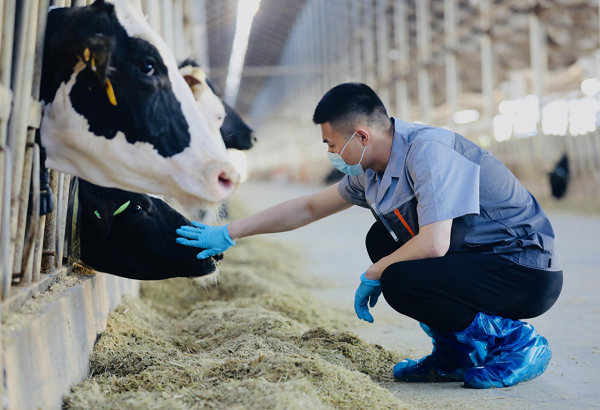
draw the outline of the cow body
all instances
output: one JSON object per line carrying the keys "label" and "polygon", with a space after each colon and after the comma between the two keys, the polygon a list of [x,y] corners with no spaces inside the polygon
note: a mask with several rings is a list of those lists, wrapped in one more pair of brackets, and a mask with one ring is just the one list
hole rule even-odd
{"label": "cow body", "polygon": [[151,29],[142,13],[138,0],[97,0],[94,4],[84,7],[52,9],[49,14],[43,65],[41,91],[44,113],[40,129],[41,141],[47,152],[47,166],[83,178],[95,184],[138,192],[149,192],[173,197],[186,204],[195,205],[215,204],[224,200],[233,192],[239,177],[229,162],[223,144],[215,143],[208,124],[200,113],[190,89],[180,74],[174,57],[162,39]]}
{"label": "cow body", "polygon": [[[176,211],[167,203],[158,197],[130,192],[118,189],[101,187],[79,179],[79,199],[82,210],[80,245],[82,262],[96,270],[128,278],[142,280],[157,280],[175,277],[198,277],[213,274],[222,259],[222,255],[205,259],[196,259],[197,249],[176,244],[176,229],[183,225],[191,225],[190,221]],[[122,211],[114,215],[118,209]]]}

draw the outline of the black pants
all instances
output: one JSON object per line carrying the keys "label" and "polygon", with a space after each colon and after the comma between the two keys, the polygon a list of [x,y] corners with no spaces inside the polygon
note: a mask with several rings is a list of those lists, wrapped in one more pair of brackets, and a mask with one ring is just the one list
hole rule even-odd
{"label": "black pants", "polygon": [[[401,262],[395,263],[386,268],[381,277],[382,292],[388,304],[398,312],[436,329],[451,331],[463,330],[471,324],[478,312],[514,319],[524,319],[539,316],[551,308],[556,301],[562,289],[563,277],[562,271],[551,272],[520,266],[500,256],[492,254],[464,253],[453,253],[443,257]],[[374,263],[398,249],[402,245],[395,242],[386,229],[375,223],[367,234],[366,245],[370,258]]]}

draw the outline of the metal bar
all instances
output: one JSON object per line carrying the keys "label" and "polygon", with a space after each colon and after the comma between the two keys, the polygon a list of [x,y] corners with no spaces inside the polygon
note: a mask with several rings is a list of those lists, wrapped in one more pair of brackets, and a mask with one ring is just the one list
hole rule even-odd
{"label": "metal bar", "polygon": [[446,89],[448,113],[448,117],[447,121],[448,125],[453,124],[453,115],[459,110],[458,103],[459,78],[456,57],[457,44],[456,37],[451,36],[451,33],[455,32],[457,24],[456,18],[457,12],[457,7],[456,0],[444,0],[444,21],[446,41],[446,54],[445,58],[446,68]]}
{"label": "metal bar", "polygon": [[42,252],[42,259],[41,268],[42,272],[49,274],[55,272],[56,244],[56,227],[59,213],[58,211],[59,207],[58,204],[60,196],[58,193],[59,187],[59,183],[62,178],[61,174],[55,170],[50,170],[50,185],[53,195],[53,199],[55,206],[53,211],[46,216],[46,221]]}
{"label": "metal bar", "polygon": [[63,178],[63,189],[61,190],[62,198],[60,221],[60,225],[56,225],[59,229],[57,237],[58,244],[57,253],[57,259],[59,262],[58,268],[62,267],[62,261],[63,257],[66,257],[64,246],[66,225],[68,206],[69,190],[70,186],[71,176],[65,174]]}
{"label": "metal bar", "polygon": [[[32,167],[38,169],[38,175],[33,174],[33,180],[39,181],[39,164],[32,164],[34,157],[34,150],[35,130],[31,129],[27,131],[27,144],[21,190],[15,251],[13,266],[13,278],[15,273],[26,274],[27,272],[22,271],[22,266],[31,268],[31,264],[27,264],[31,249],[36,238],[39,218],[39,203],[38,207],[38,214],[34,217],[35,221],[35,234],[29,237],[30,243],[25,245],[27,216],[30,187],[32,179]],[[29,27],[29,42],[34,44],[35,55],[31,80],[31,94],[33,98],[30,102],[30,110],[27,123],[28,126],[38,128],[41,118],[41,105],[37,100],[39,96],[43,50],[47,14],[48,0],[36,1],[38,5],[37,16],[32,15]],[[28,276],[31,278],[31,271]]]}
{"label": "metal bar", "polygon": [[172,0],[161,0],[161,27],[162,31],[161,35],[169,47],[170,49],[174,49],[174,30],[173,23],[174,25],[173,12],[173,5]]}
{"label": "metal bar", "polygon": [[492,46],[490,34],[491,26],[491,15],[490,17],[491,7],[490,0],[480,0],[480,11],[481,17],[480,24],[480,28],[482,32],[480,37],[481,51],[482,88],[483,100],[483,120],[485,124],[487,133],[491,131],[494,112],[494,106],[493,91],[494,87],[493,74],[493,67]]}
{"label": "metal bar", "polygon": [[183,60],[187,57],[185,54],[185,47],[184,45],[185,33],[183,29],[183,7],[182,0],[172,0],[173,18],[173,36],[174,34],[173,43],[174,43],[173,50],[175,57],[178,62]]}
{"label": "metal bar", "polygon": [[390,78],[388,52],[389,48],[388,41],[387,6],[387,0],[376,0],[376,23],[377,45],[377,80],[378,84],[377,91],[380,98],[385,106],[389,109],[389,82]]}
{"label": "metal bar", "polygon": [[362,33],[360,21],[360,7],[361,5],[360,0],[349,0],[351,13],[350,32],[352,59],[352,75],[355,81],[363,81],[363,73],[361,53],[361,41]]}
{"label": "metal bar", "polygon": [[[333,29],[333,17],[332,0],[323,0],[323,13],[325,20],[325,35],[323,51],[325,64],[329,67],[335,65],[335,56],[336,48],[334,43],[337,39],[335,37],[335,33]],[[336,72],[331,71],[325,75],[326,81],[325,92],[332,88],[336,83]]]}
{"label": "metal bar", "polygon": [[40,217],[40,150],[39,145],[34,143],[32,148],[33,154],[33,169],[32,171],[33,175],[32,182],[33,188],[32,190],[33,194],[32,198],[31,215],[29,238],[23,249],[23,260],[21,268],[22,275],[20,285],[23,286],[28,286],[32,280],[34,245],[38,237],[38,233]]}
{"label": "metal bar", "polygon": [[[536,12],[538,4],[538,0],[529,0],[532,7],[532,11],[529,15],[530,35],[530,48],[531,68],[532,90],[533,94],[537,96],[537,108],[538,114],[541,118],[541,102],[544,92],[544,79],[545,75],[544,68],[547,67],[547,51],[544,50],[546,46],[545,31],[541,22]],[[540,140],[541,134],[541,121],[537,123],[538,132],[535,138],[533,163],[534,169],[538,169],[543,168],[544,156],[542,152],[543,148]],[[546,60],[544,63],[544,56]]]}
{"label": "metal bar", "polygon": [[[529,15],[530,37],[530,52],[532,75],[532,92],[541,100],[543,93],[543,76],[542,50],[541,52],[542,42],[545,46],[545,41],[541,42],[542,24],[539,18],[535,12],[531,12]],[[529,1],[532,6],[537,5],[537,0]]]}
{"label": "metal bar", "polygon": [[21,190],[19,200],[18,218],[17,223],[17,235],[15,241],[15,245],[13,264],[13,269],[12,273],[14,278],[16,274],[22,274],[21,268],[23,264],[22,261],[26,237],[26,226],[28,217],[27,212],[29,200],[29,195],[32,175],[33,157],[33,146],[30,140],[29,134],[36,135],[32,132],[28,132],[27,145],[24,161],[24,168],[22,172]]}
{"label": "metal bar", "polygon": [[394,6],[394,30],[396,45],[398,49],[398,59],[395,65],[397,71],[398,79],[396,83],[396,100],[397,104],[396,109],[401,118],[405,121],[411,122],[411,104],[406,81],[409,73],[409,69],[406,63],[409,59],[410,48],[409,47],[409,37],[405,1],[395,1]]}
{"label": "metal bar", "polygon": [[0,257],[0,270],[2,283],[2,287],[0,295],[2,300],[6,300],[9,296],[12,278],[12,269],[10,254],[10,202],[11,185],[12,175],[12,154],[9,147],[4,147],[4,191],[2,196],[3,204],[0,222]]}
{"label": "metal bar", "polygon": [[[324,43],[326,34],[324,28],[325,23],[323,14],[324,10],[323,5],[323,0],[315,0],[317,5],[317,16],[318,22],[316,26],[317,28],[317,41],[316,45],[317,55],[317,64],[325,66],[327,65],[326,60]],[[318,75],[319,92],[318,90],[319,97],[324,94],[327,88],[326,79],[324,74]]]}
{"label": "metal bar", "polygon": [[365,83],[371,87],[376,89],[375,66],[374,68],[375,58],[375,49],[373,29],[373,0],[363,0],[363,50],[364,54],[363,56],[365,63]]}
{"label": "metal bar", "polygon": [[430,12],[430,0],[418,0],[416,3],[417,35],[417,44],[419,59],[418,79],[420,114],[421,120],[427,124],[431,124],[431,87],[429,77],[429,71],[428,66],[431,62],[431,55]]}
{"label": "metal bar", "polygon": [[2,280],[2,287],[0,295],[2,300],[6,300],[10,292],[12,277],[12,269],[10,254],[10,204],[12,173],[12,154],[9,147],[4,147],[4,190],[1,198],[3,202],[2,212],[0,222],[0,280]]}
{"label": "metal bar", "polygon": [[62,249],[63,245],[60,240],[61,234],[62,219],[63,199],[64,182],[65,176],[63,173],[59,173],[58,186],[57,192],[56,213],[55,236],[55,241],[53,245],[53,249],[55,257],[54,264],[57,269],[60,269],[62,265]]}
{"label": "metal bar", "polygon": [[148,22],[152,29],[158,33],[162,33],[161,16],[161,9],[160,0],[146,0],[146,4],[147,8],[146,12],[148,17]]}
{"label": "metal bar", "polygon": [[13,163],[14,165],[11,198],[11,239],[15,237],[15,242],[11,244],[11,262],[17,256],[19,260],[21,255],[15,255],[18,240],[22,239],[18,232],[19,218],[19,210],[23,208],[21,193],[24,167],[28,120],[29,118],[36,42],[35,30],[37,21],[39,2],[31,0],[23,0],[18,15],[20,19],[16,25],[15,35],[17,39],[17,44],[14,57],[14,66],[20,68],[13,73],[12,84],[15,97],[14,110],[8,125],[8,144],[14,153]]}
{"label": "metal bar", "polygon": [[190,3],[194,6],[196,19],[195,30],[195,37],[198,43],[198,58],[208,75],[210,72],[210,65],[208,49],[208,40],[206,27],[207,23],[206,20],[206,0],[195,0]]}
{"label": "metal bar", "polygon": [[40,280],[41,266],[42,262],[43,244],[45,229],[46,215],[41,215],[38,226],[38,234],[35,241],[34,250],[33,260],[32,277],[32,282],[35,283]]}

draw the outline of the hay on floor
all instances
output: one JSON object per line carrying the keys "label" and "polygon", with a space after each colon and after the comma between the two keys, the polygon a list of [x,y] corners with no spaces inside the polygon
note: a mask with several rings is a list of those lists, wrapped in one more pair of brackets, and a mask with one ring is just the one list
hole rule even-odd
{"label": "hay on floor", "polygon": [[391,394],[376,382],[390,379],[392,366],[403,358],[376,345],[368,344],[351,333],[332,329],[337,324],[343,324],[345,318],[317,309],[318,305],[295,274],[297,260],[287,249],[255,241],[244,241],[231,250],[222,266],[218,285],[206,287],[191,280],[181,279],[143,284],[141,299],[127,298],[109,318],[108,328],[99,339],[91,359],[92,377],[74,388],[65,399],[64,409],[386,409],[406,408]]}

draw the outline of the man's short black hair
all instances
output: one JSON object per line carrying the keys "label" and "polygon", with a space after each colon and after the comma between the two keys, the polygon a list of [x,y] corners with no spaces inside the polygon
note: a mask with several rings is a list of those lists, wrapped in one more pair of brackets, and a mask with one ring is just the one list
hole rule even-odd
{"label": "man's short black hair", "polygon": [[365,84],[361,83],[345,83],[336,86],[327,92],[318,103],[313,116],[313,122],[317,125],[328,123],[339,132],[346,134],[348,139],[360,123],[373,127],[377,127],[383,131],[387,131],[391,126],[391,121],[388,115],[385,107],[381,100],[373,90]]}

